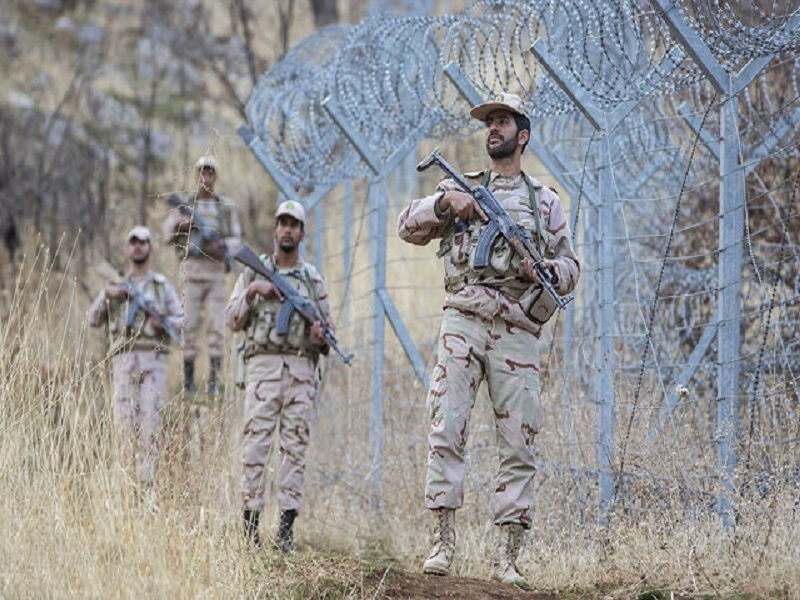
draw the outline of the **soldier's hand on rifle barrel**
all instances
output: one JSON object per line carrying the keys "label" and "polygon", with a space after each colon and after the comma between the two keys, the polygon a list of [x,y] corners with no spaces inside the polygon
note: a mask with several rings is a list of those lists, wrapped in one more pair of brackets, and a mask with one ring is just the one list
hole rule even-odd
{"label": "soldier's hand on rifle barrel", "polygon": [[[534,263],[531,259],[526,257],[527,258],[523,258],[523,267],[528,278],[535,283],[538,284],[542,283],[541,278],[534,267]],[[539,263],[541,267],[550,272],[551,276],[551,283],[556,284],[557,282],[557,277],[555,267],[551,260],[543,259]]]}
{"label": "soldier's hand on rifle barrel", "polygon": [[251,302],[257,293],[266,300],[272,297],[276,297],[278,300],[283,301],[283,296],[274,284],[268,281],[262,280],[258,280],[250,283],[247,289],[246,296],[247,301]]}
{"label": "soldier's hand on rifle barrel", "polygon": [[473,196],[465,192],[454,189],[446,191],[442,197],[438,200],[440,210],[445,211],[449,208],[453,211],[458,218],[463,219],[471,220],[475,218],[479,218],[486,223],[488,218]]}
{"label": "soldier's hand on rifle barrel", "polygon": [[124,286],[114,285],[108,285],[105,289],[105,295],[107,299],[112,300],[124,300],[128,298],[129,294],[128,290]]}

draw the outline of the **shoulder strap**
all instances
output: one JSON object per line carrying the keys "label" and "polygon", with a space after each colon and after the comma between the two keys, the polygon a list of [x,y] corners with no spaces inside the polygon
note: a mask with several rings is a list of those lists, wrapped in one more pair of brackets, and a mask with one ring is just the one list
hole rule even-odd
{"label": "shoulder strap", "polygon": [[[542,254],[540,243],[542,236],[542,231],[540,219],[539,202],[539,194],[538,189],[534,186],[530,177],[523,172],[523,176],[529,191],[529,204],[534,216],[537,234],[536,246],[541,256]],[[483,187],[487,187],[491,177],[491,169],[487,168],[484,174],[482,183]]]}
{"label": "shoulder strap", "polygon": [[153,277],[153,282],[155,291],[156,299],[156,305],[160,311],[166,307],[164,295],[165,292],[164,287],[164,283],[158,277]]}
{"label": "shoulder strap", "polygon": [[220,233],[225,237],[229,236],[232,228],[231,225],[231,210],[219,195],[214,194],[215,205],[217,213],[217,217],[220,229]]}
{"label": "shoulder strap", "polygon": [[144,287],[148,282],[152,284],[155,297],[155,304],[158,310],[165,308],[164,287],[164,281],[166,280],[160,278],[158,273],[151,272],[146,280],[144,281],[140,291],[144,294]]}
{"label": "shoulder strap", "polygon": [[318,298],[316,291],[316,286],[315,286],[310,273],[310,268],[309,264],[303,261],[303,267],[302,271],[304,278],[306,284],[309,289],[320,316],[324,317]]}
{"label": "shoulder strap", "polygon": [[523,173],[529,192],[529,203],[534,216],[537,233],[536,245],[540,255],[543,256],[540,244],[542,240],[542,231],[540,219],[539,200],[539,193],[537,188],[533,184],[532,180],[528,175]]}

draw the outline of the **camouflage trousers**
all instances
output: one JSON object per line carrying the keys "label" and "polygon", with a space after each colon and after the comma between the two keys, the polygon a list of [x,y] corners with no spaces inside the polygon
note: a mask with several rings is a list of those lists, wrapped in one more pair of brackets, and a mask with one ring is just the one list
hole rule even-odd
{"label": "camouflage trousers", "polygon": [[495,524],[520,523],[526,528],[530,528],[533,503],[533,483],[536,470],[533,449],[534,438],[542,423],[543,413],[539,390],[539,341],[533,334],[511,325],[499,317],[489,320],[448,307],[444,313],[439,336],[437,363],[433,369],[428,397],[428,406],[431,423],[429,437],[429,453],[425,500],[427,509],[460,508],[463,503],[463,489],[465,473],[465,450],[469,432],[470,416],[480,384],[485,378],[493,407],[499,456],[499,467],[495,489]]}
{"label": "camouflage trousers", "polygon": [[116,355],[112,358],[114,388],[112,401],[115,432],[115,443],[118,459],[126,468],[135,470],[140,482],[146,484],[153,484],[159,457],[158,438],[158,431],[160,423],[160,413],[163,402],[166,385],[166,356],[152,351],[138,351],[134,350]]}
{"label": "camouflage trousers", "polygon": [[248,358],[245,398],[245,419],[243,449],[242,497],[244,508],[260,511],[265,507],[265,467],[277,429],[281,457],[279,477],[278,505],[281,510],[299,509],[304,489],[304,474],[306,466],[306,457],[310,436],[310,422],[316,395],[316,370],[313,361],[305,357],[282,355],[256,355]]}
{"label": "camouflage trousers", "polygon": [[184,309],[185,317],[183,333],[183,354],[185,360],[194,360],[197,353],[197,341],[203,317],[204,318],[208,345],[208,356],[213,357],[219,357],[223,355],[224,335],[224,311],[227,301],[225,274],[223,270],[210,271],[206,273],[189,273],[188,267],[185,271],[186,277],[184,284]]}

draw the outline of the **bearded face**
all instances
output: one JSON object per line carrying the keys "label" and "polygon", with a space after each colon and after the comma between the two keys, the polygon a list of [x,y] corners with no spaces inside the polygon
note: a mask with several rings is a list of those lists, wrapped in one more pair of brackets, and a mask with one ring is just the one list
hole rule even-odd
{"label": "bearded face", "polygon": [[296,250],[304,237],[304,229],[303,222],[296,219],[288,215],[281,215],[278,219],[274,231],[274,238],[281,251],[290,254]]}
{"label": "bearded face", "polygon": [[145,240],[140,240],[136,238],[132,238],[129,242],[129,258],[131,262],[138,265],[142,265],[147,263],[149,259],[151,250],[151,245],[149,241]]}
{"label": "bearded face", "polygon": [[490,158],[495,159],[502,159],[513,155],[518,144],[519,131],[508,138],[504,138],[501,134],[497,134],[488,138],[486,144],[486,149]]}
{"label": "bearded face", "polygon": [[495,160],[509,158],[515,153],[520,141],[521,134],[513,115],[510,111],[501,109],[491,112],[485,119],[486,151],[490,158]]}

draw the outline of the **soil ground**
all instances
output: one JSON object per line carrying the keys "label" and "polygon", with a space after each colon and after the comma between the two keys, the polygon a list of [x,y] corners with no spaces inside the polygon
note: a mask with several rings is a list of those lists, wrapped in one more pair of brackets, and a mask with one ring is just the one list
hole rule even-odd
{"label": "soil ground", "polygon": [[491,581],[469,578],[432,576],[389,569],[374,570],[369,576],[377,586],[377,597],[392,599],[425,600],[478,600],[482,599],[493,600],[557,600],[558,596],[546,593],[526,591],[514,586]]}
{"label": "soil ground", "polygon": [[442,577],[409,572],[388,568],[372,570],[366,577],[369,590],[374,591],[374,598],[413,600],[593,600],[611,598],[634,598],[638,600],[697,600],[695,595],[659,590],[636,592],[630,590],[613,592],[598,590],[575,591],[565,594],[532,590],[524,590],[515,586],[487,580],[459,577]]}

